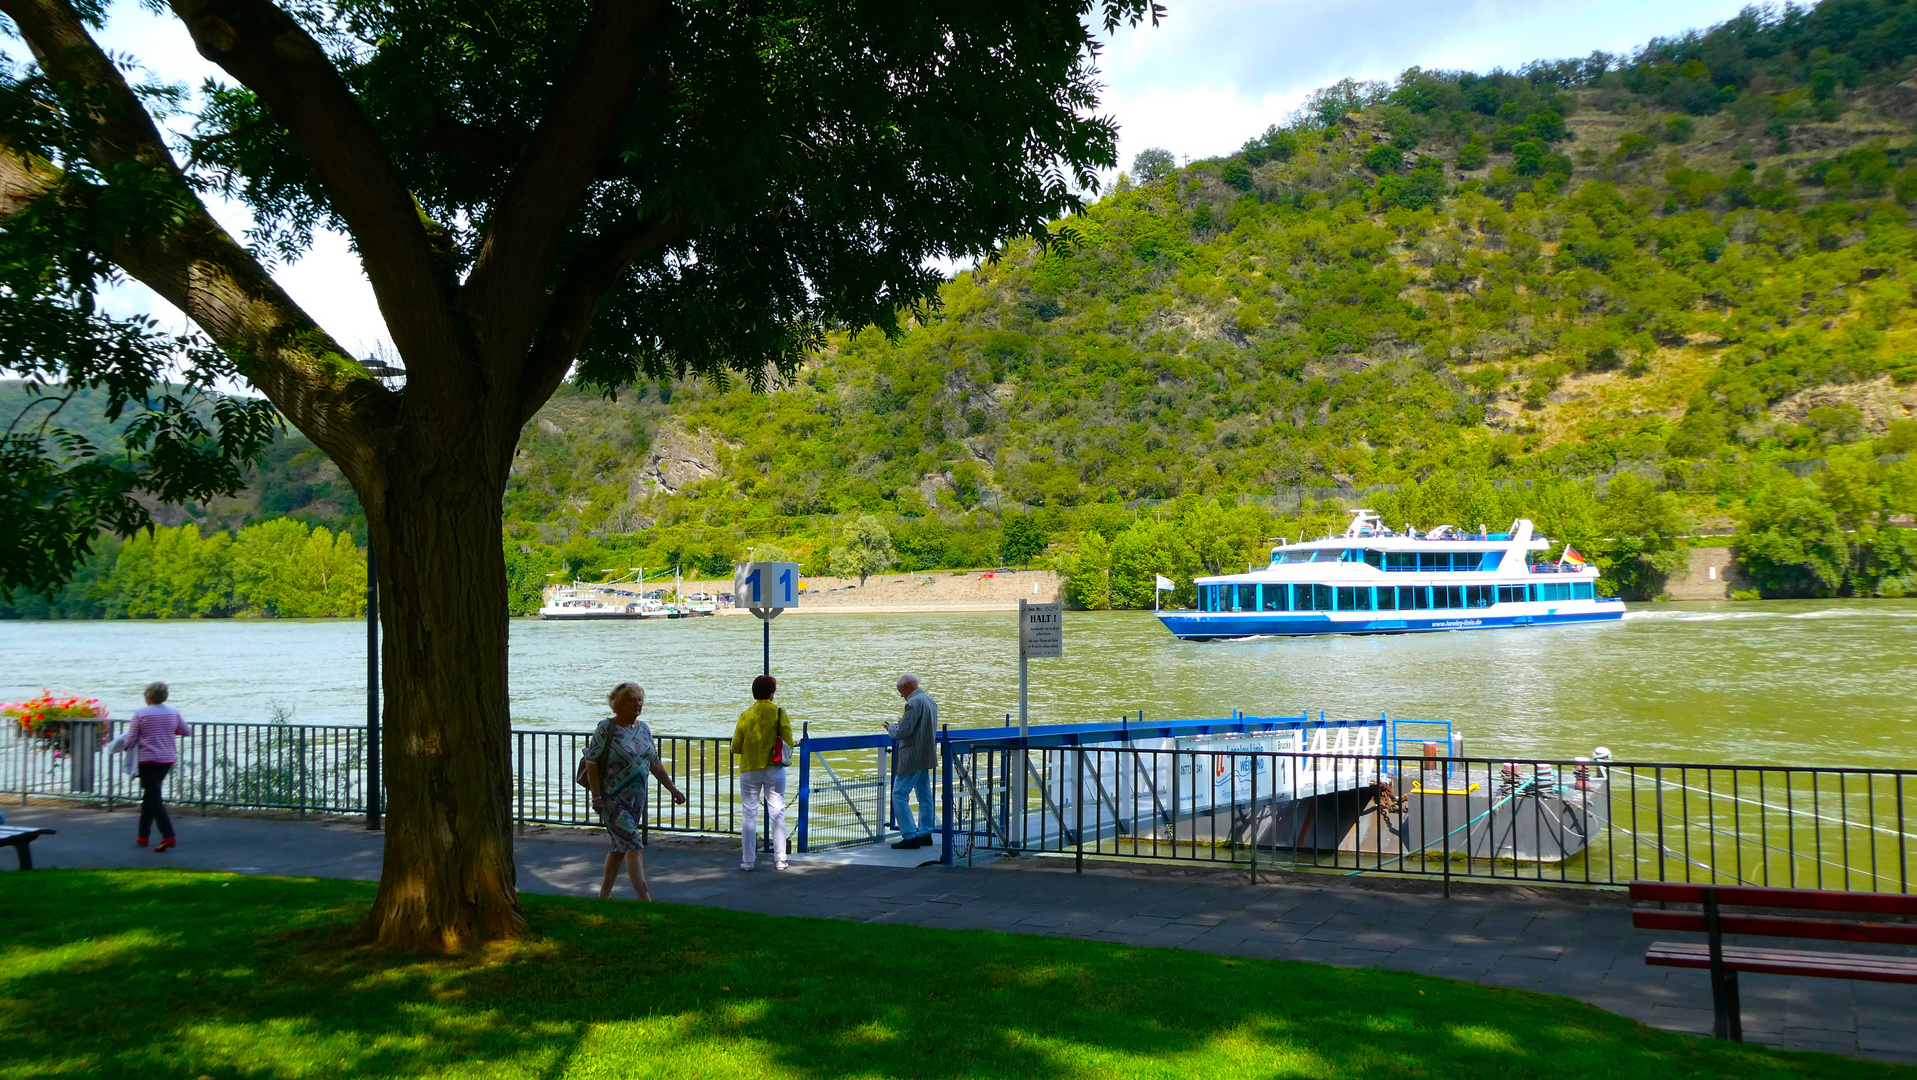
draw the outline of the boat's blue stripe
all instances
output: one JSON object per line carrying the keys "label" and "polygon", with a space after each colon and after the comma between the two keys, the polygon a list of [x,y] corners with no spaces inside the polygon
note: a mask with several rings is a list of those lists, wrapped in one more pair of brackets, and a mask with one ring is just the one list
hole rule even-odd
{"label": "boat's blue stripe", "polygon": [[1606,605],[1602,609],[1527,615],[1419,614],[1412,617],[1335,621],[1322,614],[1315,617],[1220,614],[1161,612],[1158,619],[1175,635],[1182,638],[1204,638],[1277,635],[1293,636],[1304,635],[1423,632],[1556,625],[1619,620],[1623,615],[1623,605]]}

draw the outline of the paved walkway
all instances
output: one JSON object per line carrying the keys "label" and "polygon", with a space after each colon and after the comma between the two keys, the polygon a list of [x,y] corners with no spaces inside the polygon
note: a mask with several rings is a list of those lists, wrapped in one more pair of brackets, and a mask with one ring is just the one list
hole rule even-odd
{"label": "paved walkway", "polygon": [[[738,873],[736,842],[657,836],[646,861],[657,900],[769,913],[1033,934],[1410,971],[1487,984],[1564,994],[1661,1028],[1708,1035],[1712,1018],[1705,972],[1647,967],[1641,957],[1653,934],[1632,929],[1623,895],[1593,890],[1458,886],[1444,899],[1433,882],[1291,877],[1253,886],[1239,873],[1100,865],[1079,876],[1059,859],[1005,859],[975,868],[863,865],[832,858],[795,860],[789,872]],[[51,826],[61,831],[35,843],[36,866],[103,868],[160,864],[241,872],[376,879],[380,868],[381,838],[352,823],[180,815],[181,848],[161,856],[132,846],[134,812],[35,807],[3,807],[9,825]],[[1745,1038],[1778,1046],[1917,1064],[1917,989],[1898,985],[1743,975]],[[526,891],[593,896],[606,850],[596,831],[534,828],[517,843],[519,882]]]}

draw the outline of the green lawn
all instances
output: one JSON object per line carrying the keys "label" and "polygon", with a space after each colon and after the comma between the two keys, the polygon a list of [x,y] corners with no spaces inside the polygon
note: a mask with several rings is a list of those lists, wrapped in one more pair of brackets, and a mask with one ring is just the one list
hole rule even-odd
{"label": "green lawn", "polygon": [[370,884],[184,872],[53,870],[0,877],[0,1077],[521,1077],[823,1078],[1390,1077],[1712,1078],[1917,1076],[1915,1071],[1819,1055],[1777,1053],[1655,1031],[1567,999],[1409,975],[1005,935],[759,916],[693,907],[526,896],[537,940],[456,959],[397,957],[352,944],[351,928],[373,897]]}

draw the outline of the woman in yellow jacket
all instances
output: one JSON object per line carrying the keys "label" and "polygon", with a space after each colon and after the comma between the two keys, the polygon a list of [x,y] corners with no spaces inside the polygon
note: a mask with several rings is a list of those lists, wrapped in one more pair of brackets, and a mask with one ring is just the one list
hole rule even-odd
{"label": "woman in yellow jacket", "polygon": [[792,751],[792,731],[786,711],[773,702],[777,680],[767,674],[756,677],[751,687],[755,703],[739,716],[731,744],[733,754],[739,758],[737,779],[743,814],[741,871],[754,870],[761,802],[769,813],[772,845],[777,870],[787,869],[785,807],[786,764]]}

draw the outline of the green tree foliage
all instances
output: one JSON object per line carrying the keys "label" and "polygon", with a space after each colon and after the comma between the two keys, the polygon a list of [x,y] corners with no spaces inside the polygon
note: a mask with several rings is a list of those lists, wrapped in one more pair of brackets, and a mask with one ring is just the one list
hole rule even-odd
{"label": "green tree foliage", "polygon": [[508,609],[513,616],[535,615],[543,605],[543,589],[549,582],[548,564],[536,554],[530,546],[507,542],[504,555],[508,586]]}
{"label": "green tree foliage", "polygon": [[218,531],[204,534],[199,526],[160,527],[99,549],[103,556],[89,562],[69,585],[41,607],[17,606],[10,614],[45,617],[173,618],[240,617],[315,618],[364,616],[365,554],[349,536],[291,519],[274,519],[243,528],[236,535]]}
{"label": "green tree foliage", "polygon": [[1133,159],[1131,170],[1133,177],[1137,183],[1146,184],[1154,183],[1172,174],[1177,165],[1170,151],[1154,147],[1139,152]]}
{"label": "green tree foliage", "polygon": [[1043,553],[1048,542],[1048,538],[1043,527],[1035,517],[1029,514],[1014,514],[1006,517],[1002,527],[1002,540],[1001,557],[1007,565],[1027,567]]}
{"label": "green tree foliage", "polygon": [[287,618],[318,618],[363,615],[366,584],[365,557],[348,534],[334,535],[324,527],[313,529],[293,519],[279,519],[244,528],[236,538],[231,552],[235,602],[242,611]]}
{"label": "green tree foliage", "polygon": [[861,586],[871,574],[884,572],[898,561],[890,533],[878,519],[871,515],[861,515],[847,525],[841,544],[833,548],[830,555],[830,569],[833,574],[842,577],[857,577]]}
{"label": "green tree foliage", "polygon": [[1632,472],[1623,472],[1610,482],[1603,502],[1600,520],[1605,536],[1593,553],[1600,556],[1599,567],[1618,593],[1629,599],[1650,599],[1662,591],[1665,579],[1688,565],[1688,554],[1680,546],[1680,540],[1694,527],[1671,492],[1658,490],[1655,484]]}
{"label": "green tree foliage", "polygon": [[1404,152],[1396,146],[1383,145],[1374,147],[1365,153],[1362,160],[1366,168],[1377,174],[1395,173],[1403,167]]}
{"label": "green tree foliage", "polygon": [[[8,522],[0,587],[59,585],[102,527],[129,536],[145,522],[136,492],[174,503],[232,490],[275,423],[275,406],[335,462],[360,496],[385,585],[382,613],[404,648],[387,664],[388,868],[371,920],[383,945],[446,949],[522,934],[505,819],[507,578],[499,517],[521,430],[570,373],[602,391],[694,375],[756,387],[795,374],[831,326],[897,332],[939,299],[934,262],[984,258],[1013,234],[1043,237],[1115,161],[1115,125],[1096,115],[1098,36],[1157,14],[1141,0],[1082,0],[1068,5],[890,6],[882,18],[851,6],[366,0],[317,5],[228,0],[176,4],[184,28],[223,75],[196,93],[133,85],[138,57],[108,56],[96,42],[106,9],[56,0],[5,0],[0,6],[35,60],[0,71],[0,286],[9,366],[38,384],[105,389],[111,411],[151,402],[126,435],[131,454],[110,460],[56,427],[9,434],[0,447],[0,512]],[[270,279],[269,261],[303,251],[321,225],[350,235],[397,350],[403,380],[344,351]],[[120,274],[144,283],[197,328],[184,338],[96,312],[93,294]],[[168,364],[199,390],[241,377],[266,397],[221,396],[204,423],[187,400],[155,390]],[[241,200],[250,216],[249,245],[236,241],[199,198],[214,189]],[[169,143],[154,114],[186,133]]]}
{"label": "green tree foliage", "polygon": [[1897,525],[1917,513],[1917,463],[1880,456],[1881,445],[1862,446],[1832,453],[1823,470],[1804,480],[1783,472],[1767,475],[1742,511],[1734,543],[1743,568],[1763,595],[1784,597],[1829,596],[1906,596],[1917,592],[1917,532]]}

